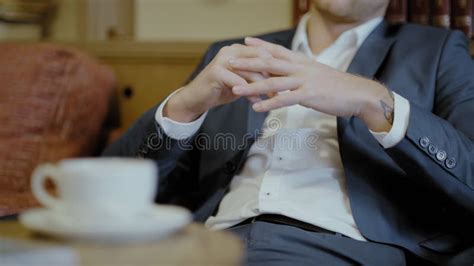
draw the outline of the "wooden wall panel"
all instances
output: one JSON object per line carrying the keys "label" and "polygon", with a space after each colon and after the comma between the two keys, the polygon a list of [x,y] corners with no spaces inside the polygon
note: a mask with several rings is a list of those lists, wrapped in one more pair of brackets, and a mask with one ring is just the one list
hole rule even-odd
{"label": "wooden wall panel", "polygon": [[118,91],[121,116],[123,127],[127,127],[142,114],[147,110],[158,103],[176,89],[180,88],[187,77],[194,67],[195,63],[177,64],[158,64],[136,63],[112,63],[111,66],[115,71],[117,75],[119,84]]}
{"label": "wooden wall panel", "polygon": [[118,82],[117,92],[122,123],[122,128],[127,128],[142,114],[151,107],[158,103],[173,91],[181,87],[195,67],[208,46],[208,43],[164,43],[106,42],[102,43],[91,43],[79,45],[79,48],[84,49],[112,68],[115,72],[117,76]]}
{"label": "wooden wall panel", "polygon": [[[78,38],[82,41],[94,41],[117,40],[130,40],[134,38],[135,11],[135,0],[81,0],[76,2],[77,8],[76,14],[78,14]],[[65,1],[76,1],[74,0],[62,0]]]}
{"label": "wooden wall panel", "polygon": [[135,0],[135,34],[136,40],[143,41],[212,41],[258,34],[278,30],[286,29],[292,27],[292,8],[293,0]]}

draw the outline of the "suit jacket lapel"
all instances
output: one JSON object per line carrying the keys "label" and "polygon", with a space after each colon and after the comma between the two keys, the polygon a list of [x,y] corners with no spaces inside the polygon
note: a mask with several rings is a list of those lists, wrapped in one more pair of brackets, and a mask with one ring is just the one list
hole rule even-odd
{"label": "suit jacket lapel", "polygon": [[[346,72],[372,79],[377,76],[377,72],[381,66],[396,40],[394,36],[389,33],[389,26],[385,20],[384,20],[367,38],[358,51]],[[351,118],[344,118],[338,117],[338,135],[339,139],[343,138],[345,129]]]}
{"label": "suit jacket lapel", "polygon": [[368,78],[373,78],[390,50],[395,41],[395,37],[389,35],[388,30],[389,26],[385,20],[380,23],[380,25],[375,28],[373,32],[369,35],[365,41],[361,46],[358,51],[350,65],[347,72],[358,75],[364,76]]}

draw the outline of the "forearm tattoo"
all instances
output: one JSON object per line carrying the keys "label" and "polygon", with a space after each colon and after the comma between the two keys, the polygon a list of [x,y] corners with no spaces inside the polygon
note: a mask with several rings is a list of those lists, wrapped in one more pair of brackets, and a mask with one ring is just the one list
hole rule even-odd
{"label": "forearm tattoo", "polygon": [[[380,100],[380,102],[382,109],[383,110],[385,119],[391,124],[389,125],[393,125],[394,119],[394,107],[383,100]],[[387,87],[387,92],[389,93],[390,99],[391,97],[393,104],[394,102],[394,97],[390,89],[388,88]]]}

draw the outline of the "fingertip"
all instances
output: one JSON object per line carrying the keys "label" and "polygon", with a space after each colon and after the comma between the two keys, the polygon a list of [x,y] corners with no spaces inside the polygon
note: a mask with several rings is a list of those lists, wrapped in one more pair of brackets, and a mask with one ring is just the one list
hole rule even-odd
{"label": "fingertip", "polygon": [[246,37],[245,40],[245,44],[248,45],[254,45],[258,43],[257,40],[259,40],[253,37]]}
{"label": "fingertip", "polygon": [[257,112],[263,112],[263,105],[259,102],[255,103],[252,105],[253,110]]}

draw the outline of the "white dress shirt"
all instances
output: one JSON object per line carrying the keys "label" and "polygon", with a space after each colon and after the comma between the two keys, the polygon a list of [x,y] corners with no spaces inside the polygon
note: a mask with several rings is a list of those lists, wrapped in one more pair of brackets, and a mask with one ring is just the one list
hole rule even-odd
{"label": "white dress shirt", "polygon": [[[232,179],[229,193],[225,195],[219,206],[217,214],[206,221],[206,227],[213,229],[225,229],[252,217],[267,213],[283,215],[333,231],[358,240],[365,240],[359,231],[353,218],[346,187],[346,182],[339,151],[337,135],[337,118],[299,105],[269,111],[262,129],[263,133],[251,147],[241,172]],[[342,71],[346,71],[359,48],[368,36],[381,21],[381,17],[373,19],[357,27],[345,32],[329,47],[316,56],[310,49],[307,33],[308,14],[300,21],[292,43],[292,50],[306,55],[316,61]],[[394,92],[394,122],[390,132],[372,133],[379,143],[386,148],[394,146],[404,138],[408,124],[410,109],[408,101]],[[183,139],[193,135],[198,131],[208,113],[190,123],[179,123],[163,116],[161,111],[171,95],[160,106],[156,113],[156,119],[168,136],[177,139]]]}

